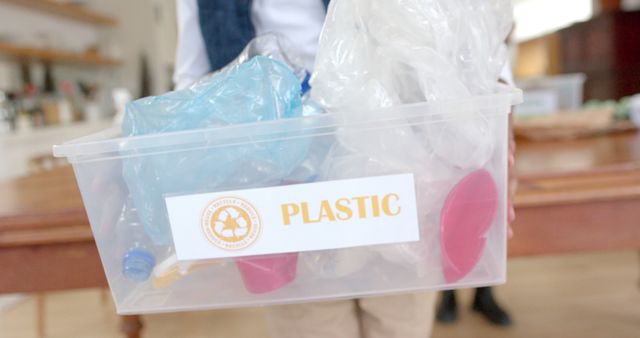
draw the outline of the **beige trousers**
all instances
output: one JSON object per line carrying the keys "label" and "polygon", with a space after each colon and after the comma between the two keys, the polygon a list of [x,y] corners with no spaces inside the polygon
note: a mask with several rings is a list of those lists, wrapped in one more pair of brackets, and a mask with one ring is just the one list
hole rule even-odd
{"label": "beige trousers", "polygon": [[427,293],[410,294],[317,303],[285,305],[270,307],[267,312],[272,332],[272,338],[430,338],[434,317],[436,292],[425,292]]}

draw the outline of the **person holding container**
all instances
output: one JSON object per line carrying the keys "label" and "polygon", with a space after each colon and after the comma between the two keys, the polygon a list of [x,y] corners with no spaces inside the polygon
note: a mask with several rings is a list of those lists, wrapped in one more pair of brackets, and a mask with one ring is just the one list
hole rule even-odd
{"label": "person holding container", "polygon": [[[206,74],[220,69],[232,61],[254,37],[269,33],[277,33],[292,41],[302,64],[308,71],[312,72],[319,37],[325,17],[329,0],[235,0],[177,0],[179,37],[174,78],[176,89],[186,88]],[[272,306],[266,310],[274,338],[360,338],[425,338],[430,336],[435,316],[436,292],[425,292],[379,297],[300,304]]]}

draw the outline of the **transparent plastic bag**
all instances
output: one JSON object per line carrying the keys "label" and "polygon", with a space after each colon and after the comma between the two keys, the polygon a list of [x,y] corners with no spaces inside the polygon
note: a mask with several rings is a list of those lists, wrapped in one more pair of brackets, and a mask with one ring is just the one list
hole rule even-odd
{"label": "transparent plastic bag", "polygon": [[[394,106],[396,111],[411,109],[398,106],[428,101],[440,101],[444,106],[456,104],[463,110],[464,101],[474,95],[489,94],[499,91],[498,78],[507,59],[505,40],[512,27],[512,2],[507,0],[333,0],[320,39],[312,85],[311,98],[336,114],[361,114],[365,111]],[[467,175],[486,166],[496,148],[495,130],[488,118],[470,109],[467,117],[448,120],[446,116],[434,115],[435,124],[427,123],[410,127],[402,126],[377,134],[375,139],[363,138],[356,135],[340,135],[338,144],[332,149],[323,174],[328,180],[386,174],[401,171],[410,172],[415,168],[423,168],[415,177],[419,203],[424,205],[425,214],[419,215],[422,225],[421,234],[435,241],[383,246],[375,250],[386,260],[412,266],[419,271],[424,261],[435,261],[439,259],[429,247],[439,247],[436,235],[440,230],[433,216],[440,213],[445,198],[454,186]]]}
{"label": "transparent plastic bag", "polygon": [[[278,61],[262,56],[257,56],[245,62],[233,65],[204,78],[185,90],[171,92],[164,95],[140,99],[129,104],[122,128],[124,136],[134,136],[178,131],[298,117],[302,115],[300,83],[289,67]],[[226,186],[254,186],[276,184],[291,173],[306,156],[309,144],[304,142],[273,141],[272,142],[241,144],[230,149],[219,150],[212,143],[206,151],[183,152],[161,156],[130,158],[123,160],[123,175],[145,230],[156,244],[169,244],[171,236],[164,203],[164,196],[185,191],[215,191]]]}
{"label": "transparent plastic bag", "polygon": [[262,56],[277,60],[287,65],[299,79],[303,87],[302,94],[306,92],[308,84],[309,71],[302,66],[302,62],[300,57],[292,46],[292,42],[282,35],[275,33],[270,33],[258,36],[251,40],[239,55],[231,62],[219,71],[224,71],[247,61],[256,56]]}
{"label": "transparent plastic bag", "polygon": [[[459,101],[474,95],[489,94],[499,91],[498,79],[507,58],[505,40],[512,27],[512,4],[510,0],[336,0],[331,3],[320,39],[312,85],[311,98],[331,111],[347,114],[356,114],[365,110],[429,101]],[[423,154],[438,157],[446,166],[465,170],[480,167],[486,163],[495,145],[490,135],[493,131],[485,119],[480,118],[467,122],[453,121],[441,124],[435,129],[428,127],[397,128],[382,139],[372,140],[354,138],[341,140],[345,147],[357,153],[367,154],[371,160],[395,163],[399,166],[413,165],[416,158],[424,158]],[[411,149],[410,153],[396,153],[395,149]],[[418,132],[418,128],[428,128],[427,132]],[[354,163],[346,167],[357,167]]]}
{"label": "transparent plastic bag", "polygon": [[488,93],[494,92],[500,71],[507,59],[505,40],[512,27],[512,4],[510,0],[336,0],[331,3],[320,39],[312,85],[314,98],[326,107],[335,109],[348,107],[371,108],[442,99],[458,98],[464,95]]}

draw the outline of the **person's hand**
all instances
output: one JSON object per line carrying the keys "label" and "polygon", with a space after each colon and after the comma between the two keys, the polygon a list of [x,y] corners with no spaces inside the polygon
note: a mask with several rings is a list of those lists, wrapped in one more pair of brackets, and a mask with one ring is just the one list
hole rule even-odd
{"label": "person's hand", "polygon": [[515,175],[514,169],[515,159],[515,151],[516,147],[515,140],[513,132],[512,123],[512,114],[510,114],[509,121],[508,158],[508,217],[508,237],[510,240],[513,236],[513,232],[511,224],[515,219],[515,210],[513,206],[513,202],[517,188],[517,179]]}

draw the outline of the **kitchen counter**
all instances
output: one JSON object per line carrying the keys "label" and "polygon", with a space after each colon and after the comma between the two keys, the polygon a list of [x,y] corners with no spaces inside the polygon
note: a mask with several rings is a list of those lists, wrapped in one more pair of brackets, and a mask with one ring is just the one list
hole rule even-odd
{"label": "kitchen counter", "polygon": [[61,143],[106,129],[113,126],[112,119],[90,122],[80,122],[68,125],[37,128],[27,131],[9,134],[0,134],[0,181],[21,176],[28,174],[28,161],[35,156],[51,154],[52,150],[52,145]]}

